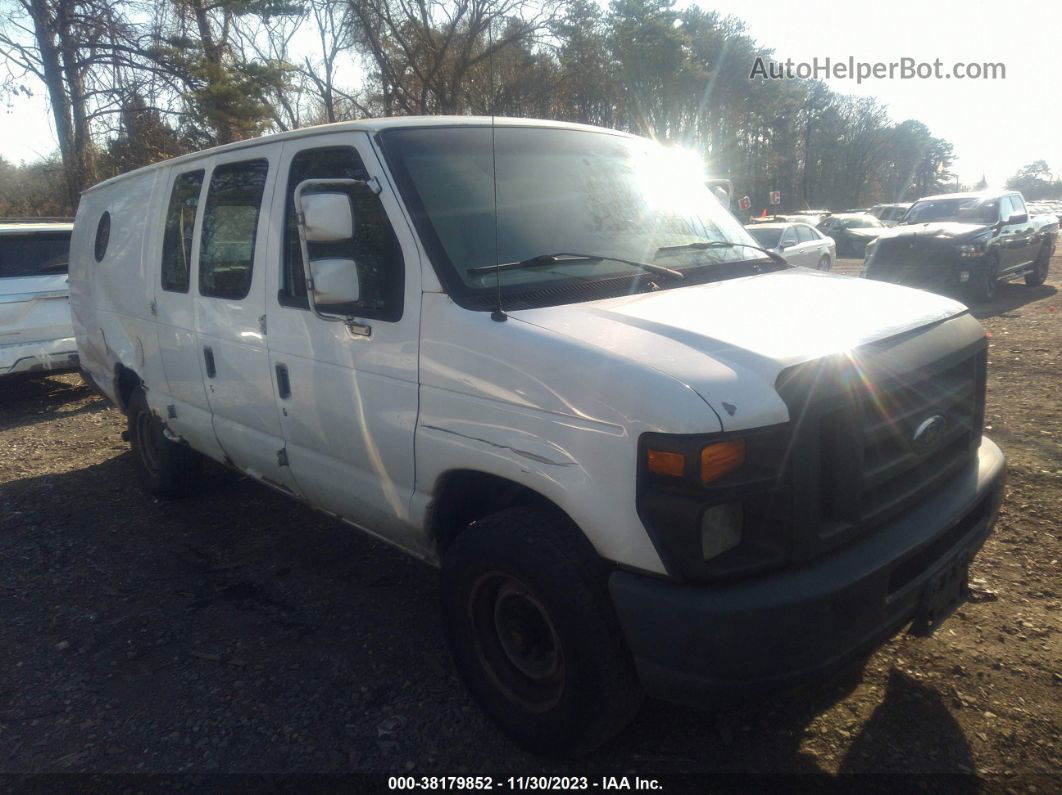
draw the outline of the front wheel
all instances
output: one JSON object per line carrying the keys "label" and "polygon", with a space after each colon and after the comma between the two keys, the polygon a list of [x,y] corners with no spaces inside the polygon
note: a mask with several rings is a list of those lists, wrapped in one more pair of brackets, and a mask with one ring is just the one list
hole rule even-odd
{"label": "front wheel", "polygon": [[127,409],[128,437],[136,457],[141,484],[149,494],[162,499],[170,499],[188,494],[200,476],[202,461],[197,452],[166,437],[161,420],[150,411],[143,388],[137,388],[130,398]]}
{"label": "front wheel", "polygon": [[983,302],[991,301],[995,297],[998,287],[999,265],[995,260],[991,260],[985,263],[980,275],[973,284],[972,290],[975,300]]}
{"label": "front wheel", "polygon": [[831,263],[829,255],[823,255],[820,259],[818,265],[818,269],[821,271],[829,271],[831,268]]}
{"label": "front wheel", "polygon": [[643,695],[607,591],[607,569],[575,525],[555,510],[529,506],[506,509],[475,523],[456,538],[443,559],[440,605],[447,641],[461,677],[483,710],[509,735],[534,752],[574,757],[591,751],[619,732],[634,717]]}
{"label": "front wheel", "polygon": [[1045,283],[1049,270],[1050,257],[1052,252],[1050,244],[1045,241],[1035,262],[1033,271],[1025,275],[1024,280],[1026,285],[1032,287],[1038,287]]}

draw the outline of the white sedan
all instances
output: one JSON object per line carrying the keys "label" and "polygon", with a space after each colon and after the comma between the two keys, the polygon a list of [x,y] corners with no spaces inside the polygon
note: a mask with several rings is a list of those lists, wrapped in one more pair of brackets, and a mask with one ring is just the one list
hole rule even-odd
{"label": "white sedan", "polygon": [[747,225],[746,229],[759,245],[783,255],[791,264],[826,271],[830,270],[836,255],[835,242],[808,224],[788,222],[790,223],[764,223]]}

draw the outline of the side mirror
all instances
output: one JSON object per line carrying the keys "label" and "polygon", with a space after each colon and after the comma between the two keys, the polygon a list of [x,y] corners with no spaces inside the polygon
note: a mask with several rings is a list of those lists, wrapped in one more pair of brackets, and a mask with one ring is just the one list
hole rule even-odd
{"label": "side mirror", "polygon": [[1022,224],[1028,222],[1028,215],[1024,213],[1014,213],[1004,222],[1008,225],[1015,224]]}
{"label": "side mirror", "polygon": [[795,241],[782,241],[779,246],[780,250],[785,250],[789,248],[795,244]]}
{"label": "side mirror", "polygon": [[345,193],[319,193],[302,195],[301,200],[306,241],[313,243],[336,242],[353,239],[355,228],[353,210],[350,196]]}
{"label": "side mirror", "polygon": [[336,244],[353,243],[356,225],[351,190],[364,186],[378,195],[381,187],[375,177],[368,180],[340,179],[306,179],[296,187],[294,195],[298,221],[300,244],[310,303],[315,313],[322,319],[344,321],[351,334],[366,337],[371,336],[371,325],[354,321],[355,306],[361,297],[357,265],[353,259],[334,256]]}
{"label": "side mirror", "polygon": [[357,266],[353,259],[333,258],[311,260],[309,267],[311,275],[314,306],[319,312],[344,316],[349,313],[349,307],[360,299],[360,290]]}

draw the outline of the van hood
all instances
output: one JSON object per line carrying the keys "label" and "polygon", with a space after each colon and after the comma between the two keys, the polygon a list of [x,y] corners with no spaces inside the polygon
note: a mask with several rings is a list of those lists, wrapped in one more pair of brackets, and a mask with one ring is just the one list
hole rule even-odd
{"label": "van hood", "polygon": [[509,317],[592,344],[674,377],[696,391],[711,406],[727,431],[788,421],[788,413],[773,387],[783,368],[844,351],[961,314],[967,310],[961,303],[924,291],[799,268],[779,272],[584,303],[515,311]]}

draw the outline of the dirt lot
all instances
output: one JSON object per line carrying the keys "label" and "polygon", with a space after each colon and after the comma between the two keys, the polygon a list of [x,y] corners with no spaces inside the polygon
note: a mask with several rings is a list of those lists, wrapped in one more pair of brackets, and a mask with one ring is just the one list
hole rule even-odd
{"label": "dirt lot", "polygon": [[900,635],[872,657],[864,669],[815,690],[778,695],[714,715],[651,702],[623,735],[588,760],[561,764],[527,755],[496,732],[481,716],[456,680],[436,618],[435,571],[248,480],[214,469],[206,493],[178,503],[160,504],[137,490],[121,417],[71,375],[0,385],[0,771],[180,772],[193,771],[531,775],[537,773],[901,772],[975,774],[989,784],[1024,774],[1044,792],[1062,787],[1062,638],[1059,517],[1062,497],[1062,260],[1056,257],[1048,287],[1004,286],[993,305],[976,309],[992,336],[987,425],[1010,458],[1010,479],[1001,522],[973,567],[974,598],[931,639]]}

